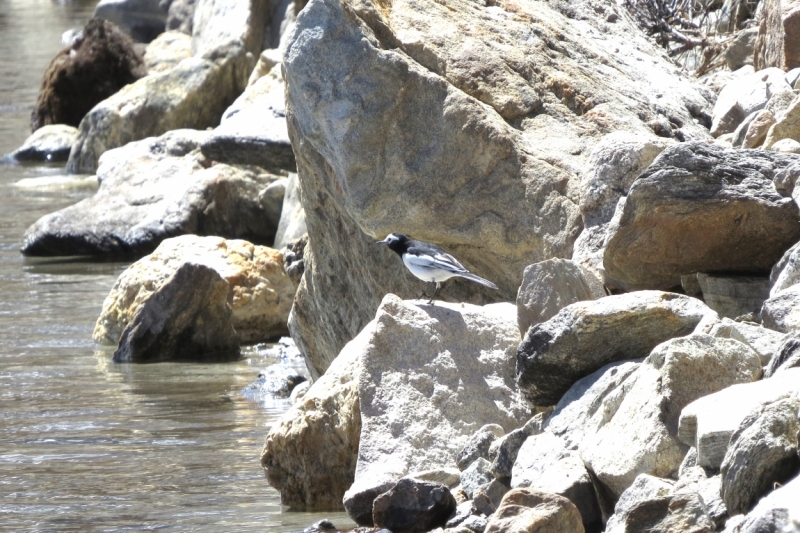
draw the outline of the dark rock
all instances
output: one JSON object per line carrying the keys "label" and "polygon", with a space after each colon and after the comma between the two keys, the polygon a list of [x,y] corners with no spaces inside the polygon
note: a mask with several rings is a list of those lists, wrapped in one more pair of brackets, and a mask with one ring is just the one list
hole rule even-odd
{"label": "dark rock", "polygon": [[479,458],[489,459],[488,451],[493,442],[503,436],[503,428],[494,424],[485,426],[478,430],[468,441],[456,458],[456,462],[459,469],[463,471]]}
{"label": "dark rock", "polygon": [[484,515],[488,516],[495,512],[499,506],[504,495],[510,490],[510,486],[501,480],[495,479],[488,483],[477,487],[474,492],[473,506],[476,511]]}
{"label": "dark rock", "polygon": [[777,353],[769,362],[765,369],[765,378],[768,378],[780,371],[800,366],[800,338],[796,335],[787,336],[781,345]]}
{"label": "dark rock", "polygon": [[667,288],[680,284],[680,276],[697,272],[732,272],[767,273],[789,247],[800,240],[800,212],[793,199],[779,194],[773,180],[783,168],[798,160],[798,156],[758,150],[726,150],[718,146],[701,142],[689,142],[667,147],[633,184],[621,210],[610,225],[604,257],[606,283],[628,290],[646,288]]}
{"label": "dark rock", "polygon": [[51,124],[40,128],[27,138],[21,147],[10,154],[10,157],[18,161],[35,161],[62,162],[67,160],[71,149],[78,135],[78,131],[75,127],[59,124]]}
{"label": "dark rock", "polygon": [[401,480],[390,490],[382,494],[375,499],[373,506],[373,521],[376,526],[388,528],[394,533],[421,533],[445,525],[448,518],[456,508],[456,502],[448,488],[443,485],[406,478]]}
{"label": "dark rock", "polygon": [[795,475],[800,467],[800,457],[798,457],[798,438],[800,401],[797,397],[782,399],[762,406],[749,414],[731,437],[729,446],[721,467],[722,482],[721,495],[730,514],[746,513],[762,496],[766,494],[778,483],[783,483]]}
{"label": "dark rock", "polygon": [[338,531],[338,529],[329,519],[323,519],[304,529],[303,533],[323,533],[327,531]]}
{"label": "dark rock", "polygon": [[28,229],[23,239],[23,254],[41,256],[54,255],[145,254],[151,252],[165,239],[185,234],[208,235],[245,239],[256,244],[271,244],[276,231],[279,214],[268,212],[259,200],[259,193],[278,178],[257,168],[240,168],[224,165],[204,166],[205,162],[199,154],[191,153],[205,132],[177,130],[158,138],[149,138],[106,153],[97,174],[101,185],[95,195],[69,207],[43,217]]}
{"label": "dark rock", "polygon": [[70,47],[64,49],[53,59],[44,75],[38,99],[31,118],[32,132],[48,124],[63,124],[78,127],[83,117],[98,103],[145,75],[142,57],[134,50],[134,42],[110,22],[97,18],[92,18]]}
{"label": "dark rock", "polygon": [[639,474],[631,486],[622,493],[614,508],[614,513],[608,520],[606,526],[606,533],[623,533],[627,531],[634,532],[627,525],[629,517],[635,509],[650,502],[660,502],[668,499],[673,486],[672,481],[645,474]]}
{"label": "dark rock", "polygon": [[731,529],[731,533],[778,533],[795,532],[800,524],[797,509],[797,503],[800,499],[800,475],[783,486],[778,488],[762,499],[758,503],[737,526]]}
{"label": "dark rock", "polygon": [[252,399],[264,398],[265,397],[288,398],[296,386],[308,380],[307,377],[297,374],[294,368],[289,368],[282,364],[275,364],[268,367],[259,373],[255,381],[241,390],[242,394]]}
{"label": "dark rock", "polygon": [[168,12],[166,24],[166,30],[177,30],[190,35],[192,34],[193,19],[197,0],[162,0],[162,4],[169,2]]}
{"label": "dark rock", "polygon": [[299,284],[305,270],[304,259],[304,252],[308,243],[307,235],[289,244],[280,251],[284,257],[284,270],[296,286]]}
{"label": "dark rock", "polygon": [[167,10],[163,0],[101,0],[95,9],[94,16],[110,21],[117,25],[137,42],[148,43],[164,32],[167,19]]}
{"label": "dark rock", "polygon": [[385,493],[395,486],[396,482],[389,481],[375,485],[370,484],[360,490],[356,490],[351,486],[345,494],[342,503],[348,515],[356,524],[364,526],[371,526],[375,525],[373,519],[373,505],[376,498]]}
{"label": "dark rock", "polygon": [[703,317],[713,312],[697,299],[682,295],[652,291],[643,291],[635,293],[605,297],[595,301],[579,302],[566,307],[553,318],[529,329],[517,351],[517,382],[526,399],[533,405],[555,405],[576,381],[615,361],[643,358],[657,345],[671,338],[683,336],[691,333]]}
{"label": "dark rock", "polygon": [[114,362],[144,363],[179,360],[212,362],[233,360],[239,357],[239,338],[232,325],[232,311],[227,301],[229,285],[215,270],[205,266],[186,262],[157,290],[139,307],[128,325],[123,331],[119,346],[114,355]]}
{"label": "dark rock", "polygon": [[497,479],[510,478],[511,476],[514,463],[516,461],[518,452],[525,441],[529,436],[527,432],[522,428],[512,431],[503,437],[497,449],[497,454],[494,458],[492,463],[491,470],[492,475]]}

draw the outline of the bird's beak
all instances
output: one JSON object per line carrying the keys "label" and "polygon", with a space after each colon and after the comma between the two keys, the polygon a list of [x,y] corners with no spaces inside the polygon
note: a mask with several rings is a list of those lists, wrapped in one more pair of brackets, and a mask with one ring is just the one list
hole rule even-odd
{"label": "bird's beak", "polygon": [[376,244],[387,244],[386,240],[382,240],[384,241],[378,241],[374,243]]}

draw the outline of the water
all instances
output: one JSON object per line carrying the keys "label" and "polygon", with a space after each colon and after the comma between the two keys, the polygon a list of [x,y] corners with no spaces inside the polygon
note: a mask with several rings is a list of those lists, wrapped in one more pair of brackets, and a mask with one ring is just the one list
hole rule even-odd
{"label": "water", "polygon": [[[126,264],[68,258],[25,260],[18,251],[24,230],[41,216],[85,198],[94,191],[87,183],[46,187],[20,187],[14,184],[23,179],[51,178],[63,174],[63,167],[0,165],[0,531],[298,531],[325,516],[341,527],[353,525],[340,513],[293,513],[281,508],[278,493],[267,484],[258,460],[267,430],[288,406],[285,400],[251,401],[239,393],[271,361],[262,350],[249,349],[242,361],[221,365],[167,364],[145,365],[117,365],[110,362],[112,351],[95,345],[90,337],[104,298]],[[60,47],[61,32],[85,24],[97,1],[0,0],[0,155],[19,147],[29,133],[29,118],[43,72]]]}

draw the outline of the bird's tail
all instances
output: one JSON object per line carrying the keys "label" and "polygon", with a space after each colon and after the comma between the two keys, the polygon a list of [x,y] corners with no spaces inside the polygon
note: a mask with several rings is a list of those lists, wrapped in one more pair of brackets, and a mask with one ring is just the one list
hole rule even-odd
{"label": "bird's tail", "polygon": [[478,276],[469,272],[458,273],[458,276],[465,278],[469,280],[485,286],[494,289],[498,289],[498,286],[492,282]]}

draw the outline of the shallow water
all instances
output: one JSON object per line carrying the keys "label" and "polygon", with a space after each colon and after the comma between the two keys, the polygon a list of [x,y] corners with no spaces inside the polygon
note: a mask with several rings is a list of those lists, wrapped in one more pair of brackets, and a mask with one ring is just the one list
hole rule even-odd
{"label": "shallow water", "polygon": [[[72,258],[25,260],[19,252],[22,234],[37,218],[93,194],[92,180],[63,178],[63,167],[0,165],[0,531],[298,531],[325,516],[342,528],[352,524],[338,513],[293,513],[281,508],[277,492],[268,486],[259,463],[260,450],[269,427],[288,406],[286,400],[251,401],[239,392],[272,360],[264,350],[248,349],[242,361],[221,365],[170,364],[118,365],[110,362],[112,350],[95,345],[90,337],[103,300],[126,263],[89,261]],[[29,118],[43,72],[59,48],[62,31],[83,25],[90,16],[96,1],[0,0],[0,155],[19,147],[29,133]]]}

